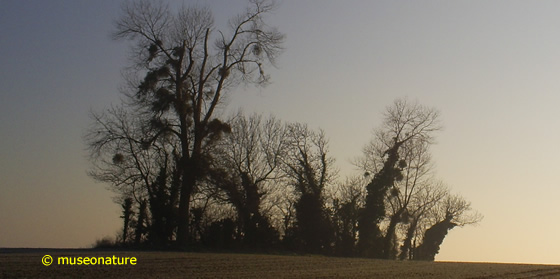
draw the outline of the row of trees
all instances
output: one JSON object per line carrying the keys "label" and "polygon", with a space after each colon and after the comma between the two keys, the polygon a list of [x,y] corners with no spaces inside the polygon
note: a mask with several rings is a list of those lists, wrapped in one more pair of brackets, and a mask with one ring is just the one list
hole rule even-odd
{"label": "row of trees", "polygon": [[470,203],[453,194],[433,178],[429,151],[434,135],[440,128],[437,111],[402,99],[387,108],[383,123],[355,163],[365,174],[340,182],[324,131],[316,131],[301,123],[285,123],[273,117],[265,118],[259,115],[246,116],[241,112],[227,119],[216,118],[224,94],[240,83],[266,84],[268,77],[264,72],[266,64],[272,64],[280,52],[284,35],[264,23],[264,16],[275,8],[270,2],[251,1],[246,13],[232,19],[228,31],[214,31],[212,13],[206,8],[186,7],[174,13],[164,4],[147,1],[134,2],[123,6],[123,15],[116,23],[115,38],[133,42],[133,60],[128,75],[123,104],[92,115],[93,122],[85,139],[91,155],[92,167],[90,174],[96,180],[109,184],[122,208],[123,229],[119,240],[125,245],[182,248],[200,246],[223,249],[286,249],[303,252],[399,259],[433,260],[447,232],[454,227],[479,222],[480,216],[471,212]]}

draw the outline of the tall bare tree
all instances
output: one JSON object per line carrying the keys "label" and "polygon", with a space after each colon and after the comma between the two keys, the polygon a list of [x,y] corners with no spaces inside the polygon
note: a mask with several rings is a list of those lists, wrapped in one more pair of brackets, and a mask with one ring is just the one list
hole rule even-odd
{"label": "tall bare tree", "polygon": [[438,117],[438,113],[435,109],[420,105],[416,102],[410,102],[406,99],[397,99],[392,106],[388,107],[384,115],[384,120],[381,128],[377,130],[375,135],[379,142],[379,146],[383,148],[383,160],[378,160],[376,165],[378,170],[374,175],[370,183],[366,186],[367,194],[364,208],[359,219],[359,237],[358,248],[363,256],[374,257],[385,257],[387,253],[383,235],[379,225],[386,215],[385,201],[388,190],[393,187],[394,183],[403,179],[402,171],[406,166],[406,161],[401,158],[399,152],[402,146],[409,142],[424,142],[429,143],[433,141],[433,133],[441,129]]}
{"label": "tall bare tree", "polygon": [[400,250],[399,259],[403,260],[407,259],[412,260],[414,256],[414,250],[416,245],[417,239],[421,239],[423,231],[421,231],[425,223],[428,223],[430,218],[429,215],[437,204],[448,195],[449,191],[441,182],[433,181],[431,179],[417,186],[414,195],[412,196],[406,212],[406,215],[403,221],[406,223],[406,227],[402,243]]}
{"label": "tall bare tree", "polygon": [[286,129],[281,122],[272,117],[265,119],[260,115],[254,114],[248,117],[239,113],[227,122],[232,126],[232,131],[220,141],[216,151],[216,161],[210,176],[211,181],[226,193],[228,201],[232,203],[238,212],[238,221],[242,232],[245,245],[258,246],[271,245],[274,239],[270,239],[274,233],[267,216],[262,215],[262,200],[273,191],[282,174],[279,170],[282,159],[286,151],[287,139]]}
{"label": "tall bare tree", "polygon": [[410,140],[402,145],[400,152],[400,159],[406,163],[401,170],[402,180],[394,182],[394,186],[390,189],[387,201],[389,205],[388,215],[389,219],[384,238],[384,258],[393,259],[397,258],[397,248],[392,245],[397,242],[396,228],[400,222],[409,222],[409,206],[413,201],[419,195],[418,191],[422,191],[426,184],[432,183],[432,170],[431,157],[429,153],[429,143],[421,140],[420,141]]}
{"label": "tall bare tree", "polygon": [[178,199],[178,189],[176,165],[178,142],[172,137],[161,136],[149,143],[144,139],[151,137],[155,131],[146,125],[145,115],[137,113],[123,106],[115,106],[102,113],[92,113],[93,123],[85,136],[86,143],[90,152],[92,166],[89,173],[95,180],[109,184],[111,189],[119,195],[115,199],[120,203],[132,197],[138,207],[146,200],[149,209],[151,221],[148,230],[150,240],[162,244],[171,240],[176,222],[176,210]]}
{"label": "tall bare tree", "polygon": [[284,170],[299,197],[295,204],[296,222],[291,235],[287,232],[287,238],[293,237],[295,242],[301,242],[299,249],[315,253],[324,252],[332,240],[333,236],[331,223],[325,205],[325,188],[337,176],[337,170],[333,167],[334,159],[328,156],[328,142],[323,131],[317,132],[310,129],[305,125],[296,123],[288,125],[288,150],[284,160]]}
{"label": "tall bare tree", "polygon": [[355,247],[358,236],[358,221],[360,210],[363,206],[365,198],[365,186],[367,183],[368,176],[355,176],[347,178],[344,182],[338,184],[330,196],[332,211],[332,217],[335,235],[335,254],[343,256],[350,256],[355,255]]}
{"label": "tall bare tree", "polygon": [[161,2],[141,0],[127,3],[123,6],[121,17],[115,23],[114,38],[132,41],[133,60],[131,69],[135,69],[137,80],[136,89],[131,94],[138,105],[145,108],[145,113],[150,115],[150,124],[157,132],[150,138],[145,139],[149,144],[164,134],[174,135],[180,141],[177,168],[180,175],[180,191],[177,234],[177,242],[181,247],[188,243],[189,210],[191,198],[199,181],[207,172],[209,156],[206,151],[212,146],[222,133],[229,130],[228,125],[215,118],[215,112],[228,89],[242,82],[264,84],[269,80],[264,71],[265,65],[273,63],[281,51],[284,35],[265,24],[264,18],[274,7],[273,3],[262,0],[252,0],[245,13],[231,19],[229,31],[215,31],[211,12],[208,8],[188,7],[172,10]]}

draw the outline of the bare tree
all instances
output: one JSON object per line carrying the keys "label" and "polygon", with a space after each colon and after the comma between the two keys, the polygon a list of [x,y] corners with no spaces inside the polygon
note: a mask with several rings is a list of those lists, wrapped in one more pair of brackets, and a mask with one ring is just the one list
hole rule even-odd
{"label": "bare tree", "polygon": [[256,246],[271,245],[273,241],[272,237],[275,232],[272,228],[268,219],[262,212],[262,200],[273,191],[281,174],[278,170],[286,149],[287,133],[281,122],[272,117],[265,119],[255,114],[249,117],[244,116],[241,112],[227,122],[231,125],[232,130],[219,144],[216,151],[216,158],[210,180],[226,193],[228,201],[232,203],[238,212],[238,219],[243,235],[243,239],[246,245]]}
{"label": "bare tree", "polygon": [[209,156],[206,152],[224,132],[229,130],[228,125],[215,118],[214,114],[228,88],[236,85],[240,82],[263,84],[269,80],[264,71],[266,63],[273,63],[281,51],[281,45],[284,35],[265,24],[264,17],[275,7],[272,3],[262,0],[252,0],[246,12],[232,19],[228,31],[214,31],[212,13],[208,8],[186,7],[173,11],[161,2],[143,1],[126,2],[123,7],[121,16],[115,23],[114,38],[128,40],[134,43],[132,50],[134,59],[132,67],[136,72],[136,76],[140,79],[130,97],[151,116],[150,125],[158,131],[146,142],[154,142],[160,135],[168,133],[174,135],[180,143],[177,166],[180,180],[180,192],[177,233],[177,243],[181,246],[187,245],[189,233],[189,212],[191,198],[199,181],[207,172]]}
{"label": "bare tree", "polygon": [[[267,205],[267,215],[270,220],[272,225],[277,229],[280,235],[284,237],[289,236],[290,232],[295,225],[296,219],[296,212],[295,207],[298,200],[299,196],[295,191],[279,187],[277,191],[273,191],[267,198],[265,202]],[[278,182],[281,183],[285,183],[285,179]]]}
{"label": "bare tree", "polygon": [[448,189],[440,182],[436,182],[431,179],[417,186],[415,193],[411,198],[404,220],[406,224],[406,230],[404,234],[404,239],[400,251],[399,259],[403,260],[407,259],[411,260],[414,256],[414,249],[416,245],[416,239],[421,238],[421,229],[424,223],[429,222],[429,214],[434,207],[443,199],[448,195]]}
{"label": "bare tree", "polygon": [[415,249],[414,256],[414,260],[424,260],[433,261],[440,248],[440,246],[448,232],[455,227],[475,224],[481,221],[483,217],[477,212],[472,212],[471,203],[467,201],[462,197],[458,195],[453,195],[448,193],[444,199],[440,200],[438,204],[431,211],[433,221],[432,225],[424,232],[422,243]]}
{"label": "bare tree", "polygon": [[147,201],[146,205],[149,209],[150,225],[147,231],[152,242],[164,244],[172,238],[176,220],[175,213],[178,200],[178,182],[176,169],[177,143],[173,137],[168,137],[163,134],[155,140],[150,142],[146,141],[155,131],[146,125],[144,116],[122,106],[117,106],[109,109],[101,114],[91,113],[94,121],[85,137],[92,163],[89,173],[95,180],[110,184],[112,190],[118,194],[116,200],[121,203],[132,197],[138,206]]}
{"label": "bare tree", "polygon": [[128,197],[134,197],[137,202],[148,196],[148,186],[152,184],[157,174],[157,168],[153,163],[154,159],[160,155],[152,149],[147,150],[143,141],[142,121],[122,106],[116,106],[101,114],[92,113],[93,122],[84,138],[87,146],[92,164],[92,169],[87,173],[98,181],[110,184],[113,191]]}
{"label": "bare tree", "polygon": [[336,254],[344,256],[351,256],[355,254],[355,247],[358,236],[358,221],[360,210],[363,207],[365,198],[365,186],[367,183],[367,176],[355,176],[346,179],[344,182],[338,184],[331,195],[332,219],[335,235],[335,242]]}
{"label": "bare tree", "polygon": [[133,199],[129,197],[129,198],[124,199],[123,203],[121,205],[122,209],[123,209],[121,218],[123,218],[123,230],[121,238],[122,238],[121,241],[122,245],[126,245],[129,241],[130,230],[130,226],[134,213],[132,209],[133,205]]}
{"label": "bare tree", "polygon": [[433,183],[431,172],[433,168],[429,151],[429,143],[421,140],[417,141],[411,140],[401,145],[400,156],[401,160],[405,162],[405,166],[401,169],[402,179],[394,182],[393,186],[389,191],[388,199],[389,209],[388,215],[389,221],[384,238],[384,257],[390,259],[395,259],[397,255],[397,247],[392,246],[397,240],[396,229],[398,224],[404,221],[408,222],[410,213],[409,206],[413,200],[417,198],[419,194],[418,192],[424,190],[427,184]]}
{"label": "bare tree", "polygon": [[434,109],[423,106],[415,102],[411,103],[405,99],[397,99],[392,106],[387,108],[382,127],[374,134],[379,142],[375,147],[383,149],[383,160],[376,159],[373,165],[378,169],[370,183],[366,186],[367,194],[364,208],[359,220],[359,229],[360,237],[358,246],[363,256],[374,257],[386,257],[388,252],[385,248],[385,242],[379,224],[386,216],[385,203],[387,192],[395,183],[403,179],[402,171],[406,166],[406,161],[401,159],[399,153],[401,146],[409,142],[420,142],[431,143],[433,139],[433,133],[441,129],[438,118],[438,112]]}
{"label": "bare tree", "polygon": [[323,132],[314,132],[305,125],[296,123],[288,125],[288,148],[284,163],[284,170],[290,182],[298,195],[298,199],[295,205],[296,218],[295,227],[291,234],[287,233],[285,238],[293,237],[295,242],[301,242],[299,249],[304,249],[308,252],[323,252],[332,240],[332,227],[326,209],[324,191],[326,186],[331,182],[337,174],[337,170],[333,167],[334,159],[328,156],[328,142]]}

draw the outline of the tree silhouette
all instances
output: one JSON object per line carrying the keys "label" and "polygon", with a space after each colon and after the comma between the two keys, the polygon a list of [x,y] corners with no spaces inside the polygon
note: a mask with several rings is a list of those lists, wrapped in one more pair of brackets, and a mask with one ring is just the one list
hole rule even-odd
{"label": "tree silhouette", "polygon": [[388,196],[387,201],[389,208],[389,221],[384,238],[384,258],[391,259],[396,259],[398,252],[398,248],[393,245],[397,240],[396,229],[400,223],[413,221],[420,216],[416,213],[419,209],[413,210],[412,203],[422,194],[418,191],[423,191],[429,184],[433,183],[432,176],[432,169],[431,158],[429,154],[429,142],[410,140],[400,148],[400,156],[406,165],[402,168],[401,172],[403,179],[395,182]]}
{"label": "tree silhouette", "polygon": [[285,160],[285,171],[296,191],[299,196],[295,204],[296,220],[293,230],[287,238],[293,237],[292,241],[301,244],[304,251],[315,253],[325,252],[333,238],[333,229],[324,202],[324,194],[325,186],[332,181],[336,173],[332,165],[335,159],[328,157],[328,143],[323,132],[316,133],[312,131],[305,125],[296,123],[288,125],[288,151]]}
{"label": "tree silhouette", "polygon": [[406,231],[400,251],[399,259],[403,260],[407,259],[410,260],[414,259],[415,241],[420,233],[420,227],[429,220],[427,216],[434,207],[449,194],[448,189],[439,182],[435,182],[430,179],[424,183],[420,184],[416,189],[415,193],[412,197],[407,209]]}
{"label": "tree silhouette", "polygon": [[131,197],[138,207],[143,201],[147,201],[146,205],[149,210],[144,217],[146,222],[150,219],[150,226],[146,228],[150,241],[157,245],[167,245],[171,239],[176,225],[179,187],[179,181],[176,163],[178,142],[172,137],[159,137],[148,145],[144,139],[153,135],[154,130],[150,128],[146,116],[123,106],[115,106],[100,114],[92,113],[94,122],[85,138],[87,142],[93,166],[89,173],[95,180],[111,184],[111,189],[125,199]]}
{"label": "tree silhouette", "polygon": [[147,211],[147,203],[144,199],[140,204],[138,211],[135,232],[135,243],[138,247],[143,241],[146,233]]}
{"label": "tree silhouette", "polygon": [[433,208],[432,212],[435,222],[425,233],[421,244],[415,249],[414,258],[416,260],[422,260],[433,261],[438,252],[443,241],[449,231],[455,227],[464,225],[475,224],[481,221],[483,217],[477,212],[472,212],[471,204],[459,195],[452,195],[447,192],[447,196],[439,202],[437,206]]}
{"label": "tree silhouette", "polygon": [[351,256],[355,255],[355,247],[358,236],[358,221],[360,210],[363,206],[365,195],[364,185],[368,182],[365,182],[366,177],[354,176],[356,177],[347,178],[345,182],[338,185],[331,197],[332,203],[332,218],[335,231],[335,253],[338,255],[347,256]]}
{"label": "tree silhouette", "polygon": [[435,258],[435,256],[439,251],[440,246],[448,232],[458,224],[451,222],[450,218],[447,218],[433,225],[425,232],[423,242],[421,245],[416,248],[415,257],[416,260],[420,260],[433,261]]}
{"label": "tree silhouette", "polygon": [[[400,159],[399,149],[404,144],[410,141],[423,141],[428,142],[432,140],[432,133],[441,128],[438,121],[438,113],[433,109],[422,106],[417,103],[410,103],[405,99],[397,99],[392,106],[387,108],[382,128],[378,130],[376,136],[385,146],[386,150],[383,155],[384,159],[381,167],[366,187],[367,191],[365,206],[359,218],[359,230],[360,236],[358,247],[362,255],[368,257],[387,257],[390,252],[379,225],[386,216],[385,202],[388,190],[393,187],[394,183],[403,179],[402,169],[406,167],[406,161]],[[396,222],[400,216],[396,216]]]}
{"label": "tree silhouette", "polygon": [[210,178],[214,184],[225,192],[227,199],[237,210],[239,226],[243,234],[243,241],[246,246],[263,248],[278,241],[278,233],[272,227],[268,218],[261,213],[262,198],[272,191],[281,175],[278,170],[286,148],[286,130],[279,121],[272,117],[265,119],[255,114],[249,117],[244,116],[241,112],[228,121],[232,128],[232,132],[225,136],[218,146],[215,152],[215,163],[212,167]]}
{"label": "tree silhouette", "polygon": [[177,227],[177,243],[182,247],[189,242],[189,213],[191,199],[197,184],[208,172],[208,151],[223,132],[229,132],[229,126],[213,116],[223,96],[229,89],[241,82],[263,84],[268,81],[268,77],[264,72],[264,67],[267,62],[273,63],[280,51],[284,36],[275,29],[268,27],[264,21],[264,16],[273,9],[273,5],[264,1],[254,0],[244,14],[234,18],[230,22],[231,28],[229,32],[219,32],[215,38],[214,48],[208,47],[213,38],[213,17],[208,8],[188,7],[182,8],[175,12],[160,2],[144,1],[130,2],[123,6],[122,14],[115,24],[114,38],[128,40],[134,43],[132,50],[135,54],[132,68],[138,70],[133,76],[143,76],[138,83],[131,80],[131,87],[136,88],[131,94],[139,110],[150,116],[150,124],[155,133],[145,140],[147,148],[158,138],[164,136],[176,137],[179,142],[177,170],[180,174],[180,184]]}
{"label": "tree silhouette", "polygon": [[123,215],[120,217],[123,218],[123,222],[122,243],[125,246],[128,241],[130,224],[134,213],[132,209],[133,205],[133,199],[131,198],[125,198],[122,205],[123,212],[122,210]]}

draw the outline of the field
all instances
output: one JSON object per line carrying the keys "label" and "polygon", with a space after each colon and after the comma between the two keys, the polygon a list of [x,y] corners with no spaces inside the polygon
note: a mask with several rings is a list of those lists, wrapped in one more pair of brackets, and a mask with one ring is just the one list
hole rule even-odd
{"label": "field", "polygon": [[[298,256],[276,255],[165,252],[141,252],[137,251],[121,252],[81,250],[17,249],[0,249],[0,278],[217,278],[329,278],[333,277],[350,278],[560,278],[560,266],[481,263],[421,262],[404,262],[366,259],[313,256]],[[137,257],[137,265],[57,265],[57,258],[62,257]],[[46,255],[51,255],[54,261],[50,266],[44,266],[41,259]]]}

